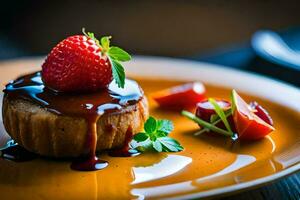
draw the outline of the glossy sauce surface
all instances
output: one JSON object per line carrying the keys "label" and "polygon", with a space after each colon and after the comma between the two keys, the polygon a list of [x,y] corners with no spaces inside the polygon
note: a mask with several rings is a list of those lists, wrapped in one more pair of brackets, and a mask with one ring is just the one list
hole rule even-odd
{"label": "glossy sauce surface", "polygon": [[[169,197],[199,192],[244,182],[270,175],[299,162],[300,148],[299,124],[300,114],[280,105],[240,93],[248,101],[255,100],[268,110],[273,118],[276,130],[263,140],[247,143],[234,143],[222,137],[206,134],[194,137],[193,133],[198,130],[198,126],[175,112],[160,110],[151,98],[151,93],[172,86],[182,84],[182,82],[158,80],[150,80],[136,79],[140,84],[149,100],[151,115],[160,118],[173,120],[176,129],[170,135],[180,141],[185,148],[183,152],[175,153],[143,154],[133,157],[111,157],[105,153],[101,154],[101,158],[108,161],[109,165],[105,169],[94,172],[77,172],[69,169],[69,161],[59,161],[43,159],[38,159],[28,162],[16,163],[0,158],[0,194],[5,199],[11,198],[34,199],[62,199],[67,196],[71,199],[125,199],[148,198],[146,199]],[[231,90],[206,85],[208,96],[228,99]],[[1,131],[4,134],[3,127]]]}
{"label": "glossy sauce surface", "polygon": [[[3,92],[10,98],[16,98],[17,99],[22,98],[35,103],[45,108],[49,111],[59,115],[65,115],[75,117],[80,117],[85,119],[87,123],[86,154],[84,158],[77,159],[71,164],[71,168],[75,170],[86,171],[92,171],[105,168],[108,164],[107,162],[98,158],[96,154],[97,138],[97,121],[104,113],[117,111],[129,105],[137,103],[143,95],[138,84],[134,81],[130,80],[126,80],[124,89],[119,88],[113,81],[108,88],[94,93],[78,94],[77,93],[73,94],[61,93],[49,90],[43,83],[40,72],[35,73],[23,76],[8,84]],[[15,146],[6,150],[8,155],[11,151],[13,155],[19,147]],[[124,144],[125,148],[129,145]],[[126,154],[130,155],[129,150]],[[125,156],[124,152],[121,156]]]}

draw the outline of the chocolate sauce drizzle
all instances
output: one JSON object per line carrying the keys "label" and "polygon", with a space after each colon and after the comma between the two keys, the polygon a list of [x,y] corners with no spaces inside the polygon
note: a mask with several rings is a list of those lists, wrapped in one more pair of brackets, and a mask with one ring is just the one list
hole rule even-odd
{"label": "chocolate sauce drizzle", "polygon": [[[143,94],[140,88],[136,82],[128,79],[126,80],[124,89],[120,88],[113,82],[107,88],[97,92],[82,94],[62,93],[53,91],[44,86],[40,72],[36,72],[19,78],[14,81],[9,83],[4,91],[8,98],[22,98],[33,102],[48,110],[49,111],[59,115],[65,115],[75,117],[80,117],[85,119],[88,126],[86,142],[87,156],[76,160],[71,164],[71,168],[75,170],[86,171],[90,171],[105,168],[108,164],[107,162],[100,159],[96,156],[97,138],[97,121],[104,113],[113,112],[120,110],[128,105],[135,104],[142,98]],[[132,138],[132,130],[128,130],[126,136],[126,140],[123,148],[115,151],[110,155],[117,156],[131,156],[133,153],[128,146],[128,144]]]}
{"label": "chocolate sauce drizzle", "polygon": [[133,137],[132,127],[129,127],[127,131],[125,136],[125,140],[123,146],[121,148],[109,151],[109,153],[108,154],[113,157],[130,157],[135,156],[140,154],[137,150],[133,149],[130,147],[130,143]]}

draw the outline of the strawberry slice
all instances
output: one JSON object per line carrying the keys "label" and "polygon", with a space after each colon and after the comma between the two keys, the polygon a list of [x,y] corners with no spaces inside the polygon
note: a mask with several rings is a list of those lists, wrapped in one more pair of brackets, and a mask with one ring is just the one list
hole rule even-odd
{"label": "strawberry slice", "polygon": [[267,123],[272,126],[273,126],[273,121],[271,117],[267,111],[260,105],[257,102],[253,101],[255,102],[250,102],[249,107],[250,105],[250,107],[256,115],[266,122]]}
{"label": "strawberry slice", "polygon": [[[214,107],[208,100],[205,100],[198,103],[197,102],[196,116],[204,120],[205,121],[210,122],[211,116],[214,114],[216,114]],[[225,111],[229,110],[231,106],[231,103],[227,101],[223,100],[216,100],[217,104]]]}
{"label": "strawberry slice", "polygon": [[255,140],[263,138],[271,132],[275,130],[273,126],[269,124],[260,117],[265,116],[265,115],[260,114],[263,112],[253,110],[253,107],[249,106],[237,93],[237,92],[233,90],[232,94],[234,111],[233,116],[234,121],[236,129],[240,139],[247,140]]}
{"label": "strawberry slice", "polygon": [[159,104],[159,106],[166,109],[179,110],[186,108],[191,108],[195,107],[198,102],[203,100],[205,97],[205,88],[203,84],[199,82],[194,82],[192,83],[188,83],[183,85],[177,86],[164,90],[158,92],[153,95],[153,99]]}
{"label": "strawberry slice", "polygon": [[[197,102],[196,116],[205,121],[210,122],[211,122],[211,117],[214,115],[216,115],[216,112],[213,105],[207,100],[205,100],[198,103]],[[225,100],[216,100],[217,104],[222,108],[224,112],[229,111],[229,110],[231,107],[231,103]],[[233,119],[232,115],[228,115],[227,119],[233,131],[235,131]],[[221,121],[215,124],[215,125],[220,128],[225,129],[227,129],[226,128],[223,122]]]}

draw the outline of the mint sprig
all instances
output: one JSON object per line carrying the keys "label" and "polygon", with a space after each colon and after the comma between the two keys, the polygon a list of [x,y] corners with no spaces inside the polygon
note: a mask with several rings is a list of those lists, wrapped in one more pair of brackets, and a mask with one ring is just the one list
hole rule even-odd
{"label": "mint sprig", "polygon": [[139,151],[143,152],[147,151],[166,152],[175,152],[182,151],[183,149],[179,142],[174,139],[170,137],[168,137],[169,133],[173,131],[174,127],[172,122],[168,120],[157,120],[153,117],[149,117],[147,121],[145,122],[144,127],[144,132],[141,132],[133,136],[133,143],[131,146]]}
{"label": "mint sprig", "polygon": [[111,64],[112,70],[112,74],[113,78],[116,83],[120,88],[124,88],[125,84],[125,72],[124,68],[120,62],[125,62],[131,60],[131,56],[124,50],[118,47],[112,46],[110,46],[110,42],[111,36],[105,36],[101,37],[100,41],[95,37],[94,33],[89,32],[85,32],[85,30],[83,27],[82,31],[85,36],[95,41],[95,42],[101,49],[101,54],[107,56]]}

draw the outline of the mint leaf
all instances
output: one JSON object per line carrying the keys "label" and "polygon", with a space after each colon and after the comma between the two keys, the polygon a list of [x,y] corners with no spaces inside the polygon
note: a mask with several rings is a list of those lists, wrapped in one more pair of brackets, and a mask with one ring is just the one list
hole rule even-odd
{"label": "mint leaf", "polygon": [[157,128],[157,124],[156,120],[152,117],[150,116],[147,120],[144,125],[144,129],[146,133],[150,134],[155,132]]}
{"label": "mint leaf", "polygon": [[109,49],[111,36],[103,36],[100,41],[101,41],[101,45],[103,49],[103,50],[108,51]]}
{"label": "mint leaf", "polygon": [[157,120],[154,118],[150,116],[147,120],[144,125],[144,131],[146,132],[142,132],[137,134],[133,137],[133,141],[131,143],[131,147],[141,152],[149,151],[164,152],[177,152],[183,150],[183,148],[179,143],[179,142],[167,136],[174,128],[173,123],[169,120]]}
{"label": "mint leaf", "polygon": [[183,148],[176,140],[169,137],[162,137],[157,139],[163,146],[164,147],[163,150],[167,152],[175,152],[182,151],[183,149]]}
{"label": "mint leaf", "polygon": [[158,137],[164,137],[168,136],[168,133],[161,131],[157,130],[156,135]]}
{"label": "mint leaf", "polygon": [[213,98],[209,98],[208,100],[214,107],[214,109],[217,114],[220,118],[224,124],[226,128],[231,134],[232,136],[233,134],[233,133],[230,126],[226,116],[223,110],[219,105]]}
{"label": "mint leaf", "polygon": [[122,62],[131,60],[131,56],[125,51],[122,49],[118,47],[113,46],[109,48],[108,52],[109,56],[115,60],[120,61]]}
{"label": "mint leaf", "polygon": [[144,133],[139,133],[134,135],[134,140],[138,141],[136,142],[141,142],[146,140],[150,137]]}
{"label": "mint leaf", "polygon": [[156,139],[152,144],[153,148],[158,152],[162,152],[163,150],[163,149],[162,145],[158,139]]}
{"label": "mint leaf", "polygon": [[171,122],[173,121],[167,120],[157,120],[157,130],[165,133],[168,135],[169,133],[173,131],[174,127],[173,123]]}
{"label": "mint leaf", "polygon": [[112,59],[110,59],[112,67],[112,74],[115,81],[118,86],[118,87],[123,88],[124,88],[125,82],[125,74],[123,66],[118,62]]}
{"label": "mint leaf", "polygon": [[147,140],[143,142],[137,143],[137,147],[135,149],[139,151],[140,152],[154,151],[153,150],[153,146],[151,141],[149,140]]}

